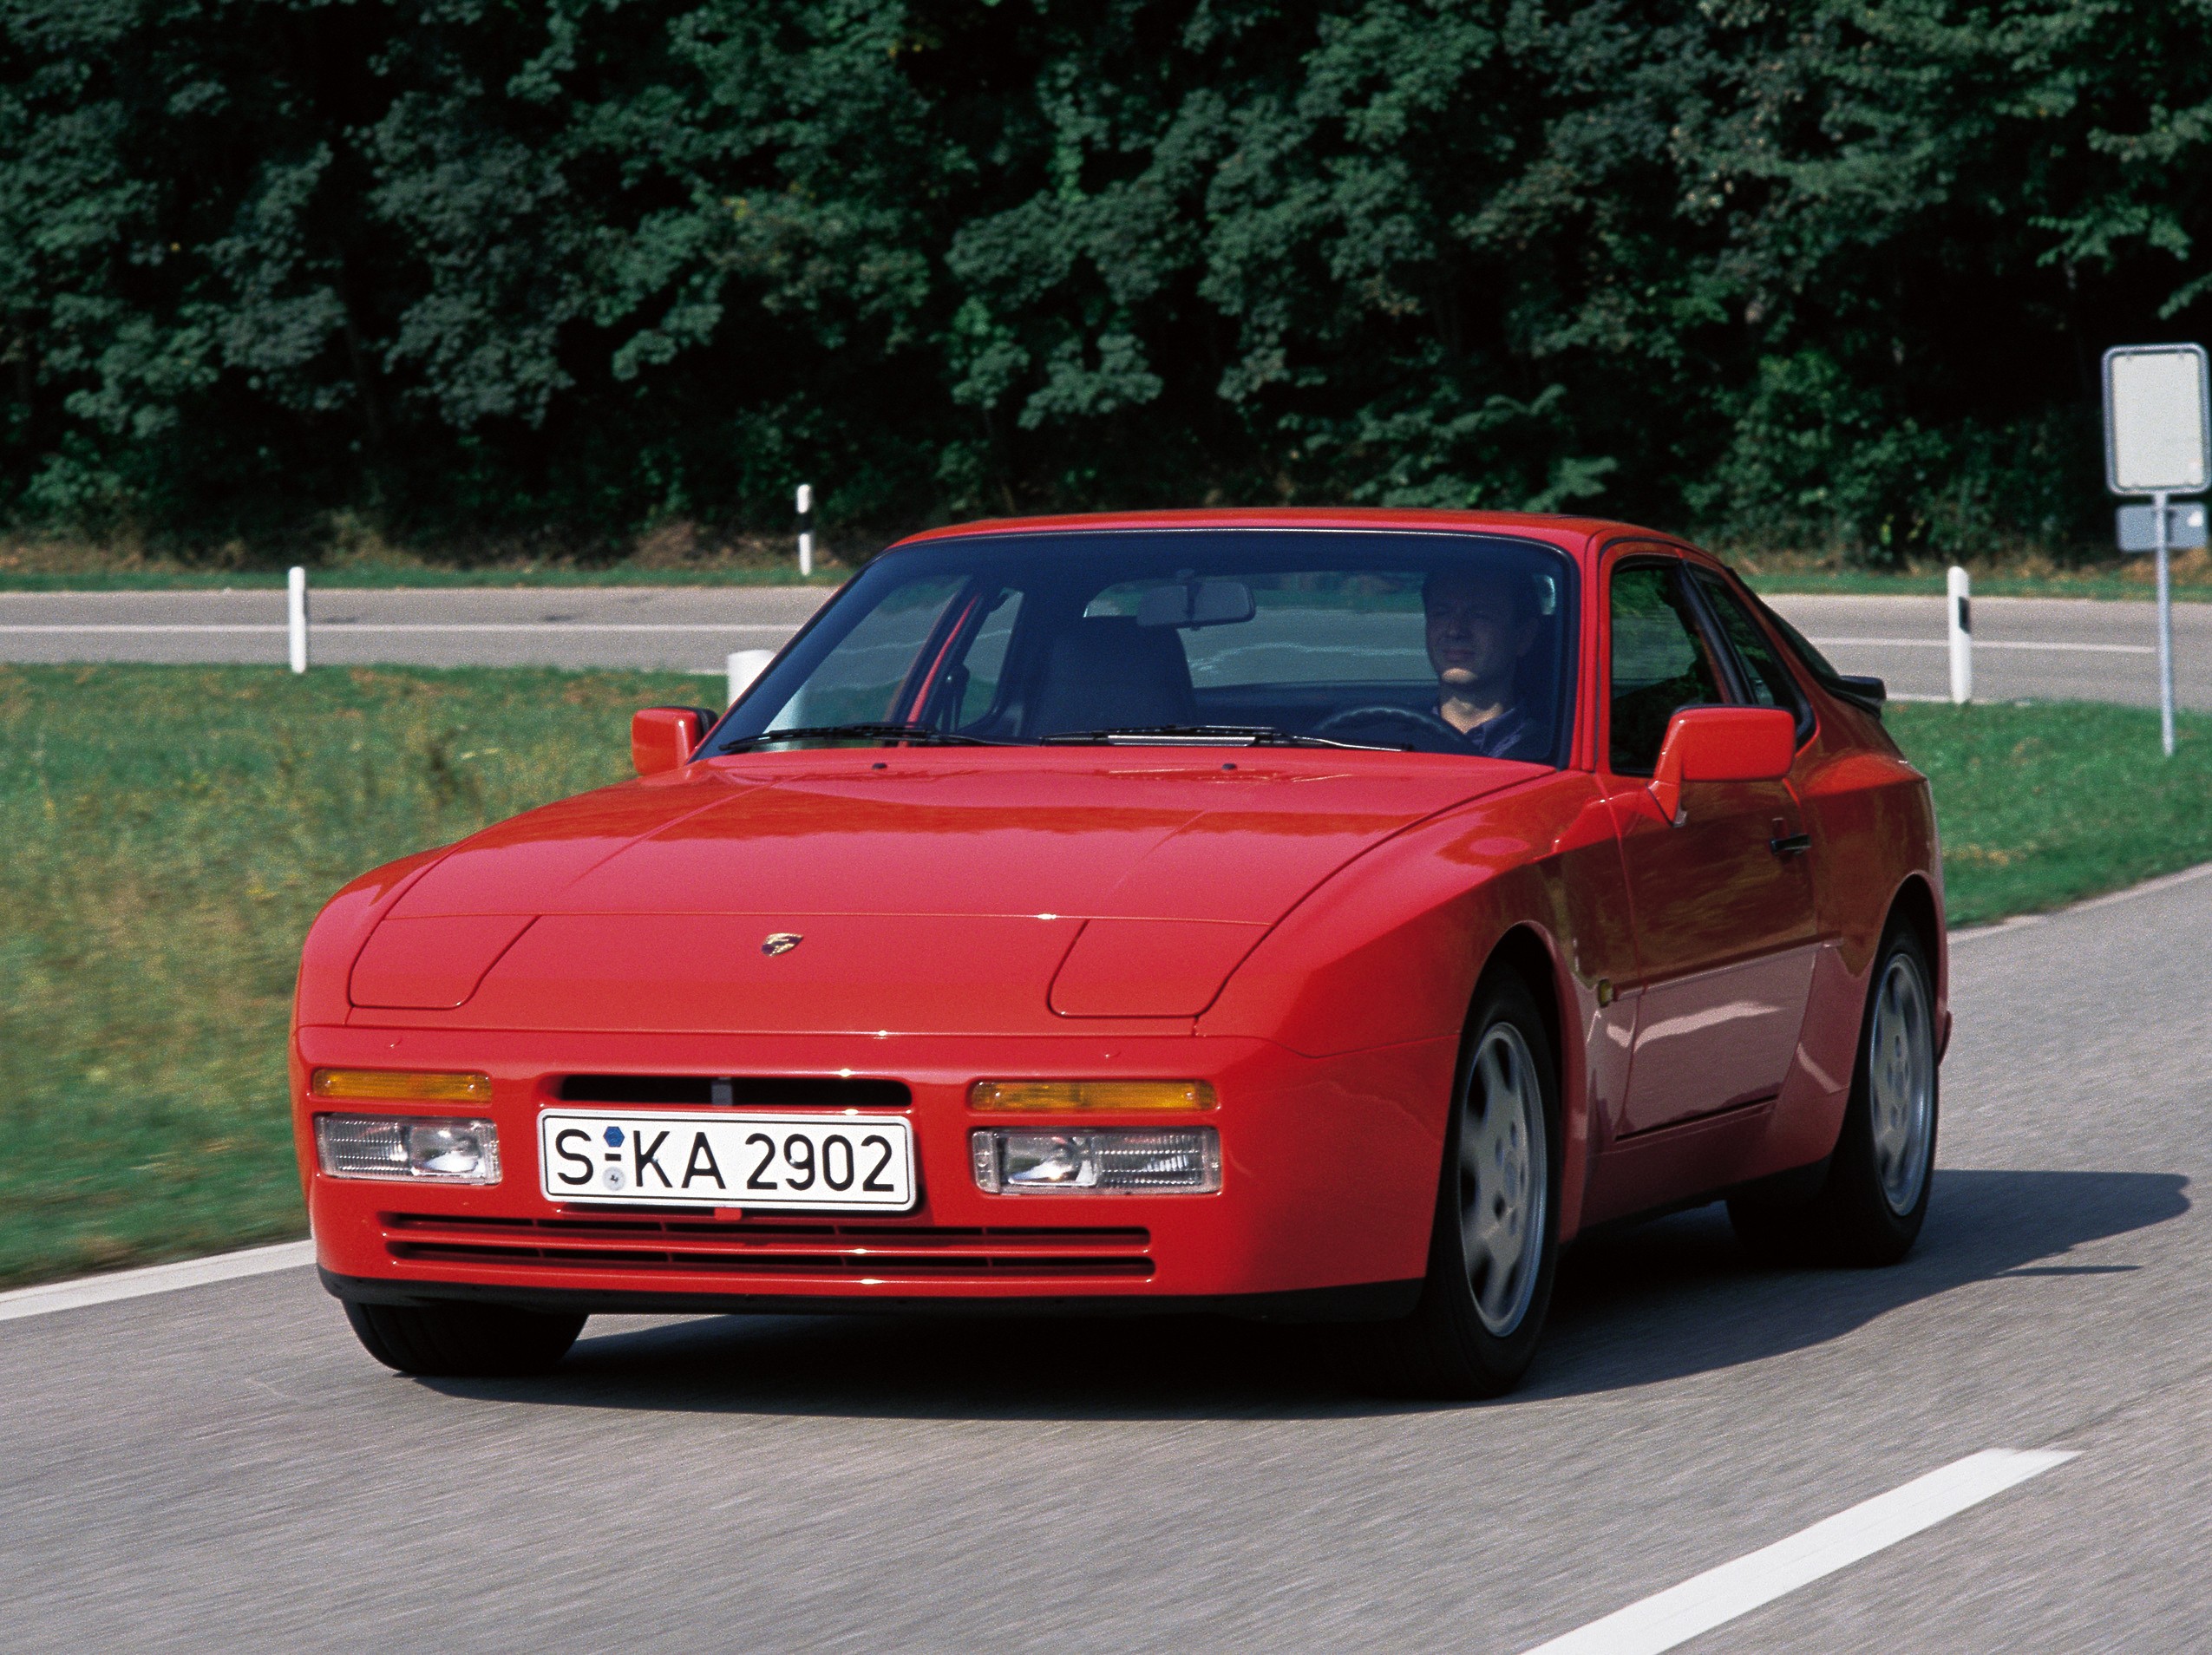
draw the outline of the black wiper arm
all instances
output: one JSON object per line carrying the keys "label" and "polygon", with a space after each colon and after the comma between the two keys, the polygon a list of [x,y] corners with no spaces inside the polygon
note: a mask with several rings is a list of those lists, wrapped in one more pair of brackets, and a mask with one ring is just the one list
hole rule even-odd
{"label": "black wiper arm", "polygon": [[766,743],[808,739],[839,739],[900,741],[926,744],[985,745],[997,744],[985,738],[952,732],[921,724],[880,722],[847,723],[766,730],[753,736],[736,737],[725,744],[724,750]]}
{"label": "black wiper arm", "polygon": [[1140,744],[1155,741],[1169,743],[1275,745],[1366,750],[1397,751],[1401,749],[1339,741],[1327,737],[1289,732],[1274,726],[1191,723],[1110,727],[1096,729],[1054,733],[1039,738],[1044,742],[1111,744],[1120,741]]}

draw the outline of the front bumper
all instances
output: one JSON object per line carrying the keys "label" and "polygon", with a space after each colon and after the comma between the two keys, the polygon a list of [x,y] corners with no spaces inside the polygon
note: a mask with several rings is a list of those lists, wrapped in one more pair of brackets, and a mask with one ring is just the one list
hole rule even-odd
{"label": "front bumper", "polygon": [[[308,1027],[296,1032],[292,1057],[296,1133],[320,1264],[332,1292],[383,1303],[470,1298],[594,1312],[885,1309],[1004,1301],[1024,1308],[1221,1308],[1289,1315],[1391,1314],[1424,1270],[1456,1043],[1450,1038],[1312,1060],[1266,1040],[1161,1037],[675,1037]],[[910,1088],[921,1189],[917,1209],[897,1216],[566,1207],[540,1194],[536,1122],[567,1074],[893,1078]],[[1221,1107],[1180,1122],[1214,1126],[1222,1136],[1223,1187],[1213,1194],[986,1194],[974,1187],[966,1144],[971,1128],[1014,1122],[968,1109],[968,1090],[978,1078],[1208,1079]],[[504,1175],[491,1187],[329,1178],[316,1171],[306,1073],[315,1067],[467,1069],[492,1076],[492,1103],[470,1109],[498,1122]],[[1099,1115],[1085,1124],[1158,1126],[1165,1117]]]}

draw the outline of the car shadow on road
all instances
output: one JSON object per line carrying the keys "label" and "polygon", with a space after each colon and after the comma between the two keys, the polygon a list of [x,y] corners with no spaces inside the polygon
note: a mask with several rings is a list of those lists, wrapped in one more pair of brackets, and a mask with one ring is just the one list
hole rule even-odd
{"label": "car shadow on road", "polygon": [[[2067,1264],[2062,1257],[2075,1248],[2163,1223],[2189,1211],[2186,1176],[2164,1174],[1949,1169],[1938,1172],[1927,1222],[1914,1251],[1901,1266],[1871,1270],[1814,1270],[1764,1266],[1744,1252],[1719,1206],[1591,1238],[1564,1259],[1545,1346],[1521,1397],[1566,1396],[1651,1384],[1763,1359],[1835,1339],[1893,1310],[1974,1283],[2003,1278],[2130,1272],[2124,1258]],[[2023,1313],[2050,1314],[2047,1297]]]}
{"label": "car shadow on road", "polygon": [[[1279,1326],[1211,1317],[719,1317],[594,1326],[553,1374],[532,1381],[422,1381],[446,1394],[625,1410],[897,1418],[1056,1419],[1339,1417],[1430,1410],[1440,1404],[1391,1401],[1366,1392],[1357,1380],[1360,1328]],[[2005,1277],[2124,1272],[2125,1259],[2067,1265],[2070,1250],[2167,1221],[2189,1211],[2186,1177],[2161,1174],[1947,1170],[1939,1173],[1928,1224],[1913,1256],[1895,1269],[1816,1272],[1762,1266],[1737,1245],[1718,1206],[1594,1237],[1563,1258],[1550,1327],[1519,1402],[1608,1391],[1736,1366],[1829,1342],[1892,1310],[1979,1281]]]}

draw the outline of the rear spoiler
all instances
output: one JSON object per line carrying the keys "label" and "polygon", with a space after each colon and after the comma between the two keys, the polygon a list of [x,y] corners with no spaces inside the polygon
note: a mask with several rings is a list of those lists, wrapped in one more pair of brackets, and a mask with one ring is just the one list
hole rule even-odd
{"label": "rear spoiler", "polygon": [[1826,680],[1825,687],[1839,697],[1880,718],[1888,697],[1886,682],[1879,677],[1837,674]]}

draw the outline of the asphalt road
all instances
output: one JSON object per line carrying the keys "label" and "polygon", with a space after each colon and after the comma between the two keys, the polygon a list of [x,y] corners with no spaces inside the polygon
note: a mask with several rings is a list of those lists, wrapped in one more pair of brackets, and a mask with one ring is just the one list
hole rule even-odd
{"label": "asphalt road", "polygon": [[[719,671],[731,651],[778,647],[828,594],[818,587],[506,588],[317,591],[311,599],[313,659],[326,664],[594,665]],[[285,595],[279,591],[0,594],[0,661],[285,662]],[[1976,599],[1976,695],[1982,699],[2096,699],[2156,705],[2155,622],[2150,604],[2064,599]],[[1882,675],[1900,695],[1944,698],[1949,689],[1943,599],[1937,597],[1783,596],[1775,604],[1846,671]],[[2183,705],[2212,710],[2212,604],[2176,605],[2177,697]]]}
{"label": "asphalt road", "polygon": [[[1973,599],[1974,696],[1980,700],[2102,700],[2150,707],[2157,705],[2156,610],[2152,603],[1990,597]],[[1901,697],[1949,699],[1949,658],[1943,598],[1798,595],[1778,596],[1769,601],[1843,671],[1879,675]],[[2184,603],[2174,606],[2176,701],[2185,707],[2212,710],[2212,604]]]}
{"label": "asphalt road", "polygon": [[[779,647],[830,593],[821,587],[607,587],[330,589],[310,593],[311,660],[327,664],[534,665],[721,671],[730,651]],[[286,594],[280,590],[0,593],[0,659],[16,661],[104,661],[285,663],[287,657]]]}
{"label": "asphalt road", "polygon": [[2212,1233],[2195,1188],[2212,1157],[2212,1007],[2199,968],[2212,923],[2212,877],[1960,939],[1938,1181],[1923,1241],[1902,1267],[1874,1272],[1765,1272],[1747,1263],[1711,1209],[1590,1242],[1569,1255],[1548,1339],[1522,1394],[1485,1407],[1378,1404],[1329,1377],[1334,1334],[1221,1323],[623,1318],[598,1321],[555,1377],[517,1383],[416,1383],[375,1366],[304,1269],[0,1324],[0,1643],[14,1651],[1134,1650],[1423,1650],[1513,1655],[1983,1449],[2078,1450],[2059,1468],[1705,1635],[1696,1652],[2189,1651],[2212,1648]]}

